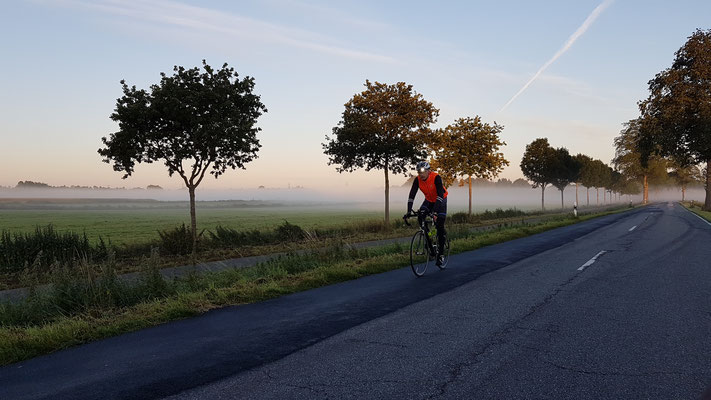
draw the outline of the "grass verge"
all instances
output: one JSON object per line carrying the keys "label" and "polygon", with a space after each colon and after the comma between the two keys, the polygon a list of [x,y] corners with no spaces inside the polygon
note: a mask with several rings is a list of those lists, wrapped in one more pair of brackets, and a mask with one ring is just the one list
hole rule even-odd
{"label": "grass verge", "polygon": [[704,211],[700,208],[703,203],[695,202],[694,203],[687,201],[679,203],[681,204],[686,208],[696,214],[708,221],[711,222],[711,211]]}
{"label": "grass verge", "polygon": [[[155,259],[149,262],[141,282],[133,286],[124,286],[111,279],[116,276],[110,267],[102,267],[100,276],[93,275],[89,267],[72,277],[60,274],[62,280],[46,293],[36,292],[20,304],[0,303],[0,365],[7,365],[62,349],[196,315],[215,308],[256,302],[403,267],[409,265],[408,246],[395,244],[377,248],[354,249],[342,244],[304,254],[293,254],[277,258],[254,267],[182,277],[172,281],[164,281],[157,272]],[[454,254],[523,237],[621,211],[617,210],[578,217],[564,217],[534,225],[502,228],[496,231],[477,233],[461,230],[452,230],[452,250]]]}

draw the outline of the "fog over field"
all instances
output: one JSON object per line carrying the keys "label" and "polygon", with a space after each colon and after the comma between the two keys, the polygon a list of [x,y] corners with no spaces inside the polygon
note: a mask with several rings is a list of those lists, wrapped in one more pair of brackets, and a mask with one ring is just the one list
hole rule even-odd
{"label": "fog over field", "polygon": [[[320,204],[331,207],[353,207],[359,209],[379,210],[384,208],[384,188],[316,190],[305,188],[277,189],[276,188],[219,190],[197,188],[197,201],[212,202],[223,200],[263,201],[291,206]],[[4,203],[16,203],[21,199],[63,199],[62,202],[71,203],[73,199],[141,199],[149,199],[165,202],[188,202],[187,190],[106,189],[73,189],[67,188],[29,189],[1,188],[0,199],[5,199]],[[476,186],[472,190],[472,206],[475,211],[490,209],[515,207],[522,210],[540,210],[541,198],[541,188]],[[448,205],[449,213],[467,210],[468,198],[468,187],[449,187]],[[681,189],[674,187],[650,187],[650,201],[681,201]],[[391,187],[390,195],[392,212],[398,212],[406,208],[409,187]],[[556,188],[549,186],[545,192],[546,209],[556,209],[561,207],[560,193]],[[687,188],[686,200],[704,201],[703,187]],[[571,208],[575,199],[575,186],[568,186],[564,192],[564,203],[566,208]],[[603,191],[599,190],[599,200],[595,189],[589,189],[589,205],[604,204]],[[584,207],[587,203],[588,191],[582,186],[578,192],[579,206]],[[622,196],[621,201],[641,202],[641,195]],[[421,192],[416,195],[416,206],[420,204],[424,198]],[[606,203],[610,202],[608,194]]]}

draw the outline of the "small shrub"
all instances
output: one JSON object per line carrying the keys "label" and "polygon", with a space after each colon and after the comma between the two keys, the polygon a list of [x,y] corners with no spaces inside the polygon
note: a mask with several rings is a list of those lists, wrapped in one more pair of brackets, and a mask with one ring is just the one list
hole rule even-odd
{"label": "small shrub", "polygon": [[[184,223],[172,229],[158,230],[159,238],[160,236],[159,246],[165,254],[176,255],[186,255],[192,253],[192,248],[193,242],[191,228],[187,227]],[[199,247],[200,240],[205,230],[203,230],[198,235],[198,245]]]}
{"label": "small shrub", "polygon": [[298,241],[303,240],[306,236],[305,232],[300,226],[292,224],[285,220],[284,223],[277,227],[276,231],[275,229],[276,237],[281,241]]}
{"label": "small shrub", "polygon": [[213,248],[214,247],[230,247],[244,245],[254,245],[273,242],[274,238],[267,235],[256,229],[248,231],[241,232],[234,229],[225,227],[219,225],[215,228],[215,232],[208,231],[209,240]]}
{"label": "small shrub", "polygon": [[0,234],[0,273],[10,274],[20,272],[28,264],[36,264],[39,269],[46,272],[54,262],[73,263],[80,257],[91,257],[94,251],[85,233],[81,235],[73,232],[57,232],[51,224],[45,227],[36,226],[34,232],[23,234],[13,233],[3,230]]}

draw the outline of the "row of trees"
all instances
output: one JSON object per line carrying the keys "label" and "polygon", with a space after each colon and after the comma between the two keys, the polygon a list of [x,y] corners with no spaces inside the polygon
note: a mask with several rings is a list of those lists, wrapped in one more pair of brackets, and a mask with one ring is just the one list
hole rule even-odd
{"label": "row of trees", "polygon": [[471,178],[495,178],[508,162],[498,150],[505,144],[498,136],[504,127],[497,124],[484,123],[479,116],[462,118],[442,129],[432,129],[431,125],[436,122],[439,110],[413,90],[412,86],[401,82],[391,85],[375,82],[366,81],[364,91],[353,96],[346,104],[341,120],[322,145],[325,153],[329,158],[329,165],[335,165],[338,172],[351,172],[357,169],[384,171],[385,189],[385,222],[389,223],[389,208],[390,174],[407,174],[415,163],[424,159],[430,159],[433,166],[443,178],[446,184],[452,184],[459,178],[465,177],[469,184],[469,213],[471,213]]}
{"label": "row of trees", "polygon": [[[170,175],[179,174],[189,191],[191,222],[194,247],[196,242],[195,191],[208,171],[217,178],[228,169],[240,168],[257,157],[259,148],[257,120],[267,110],[259,96],[253,93],[254,81],[251,77],[240,78],[236,72],[225,64],[219,69],[213,69],[203,60],[202,68],[187,69],[176,66],[172,77],[161,72],[161,81],[144,91],[121,81],[123,91],[110,118],[119,124],[119,130],[102,139],[104,146],[98,150],[103,160],[129,177],[137,163],[163,161]],[[648,183],[672,168],[677,180],[692,182],[698,174],[698,164],[711,162],[711,31],[697,30],[677,53],[673,64],[649,82],[650,96],[640,104],[641,117],[627,123],[616,141],[615,169],[584,155],[571,156],[566,148],[552,148],[546,139],[538,139],[528,145],[521,166],[524,175],[542,190],[542,207],[546,185],[552,185],[560,190],[563,205],[563,189],[571,183],[595,188],[622,194],[636,193],[641,178],[646,200]],[[417,161],[429,158],[449,184],[463,178],[470,184],[470,213],[472,179],[492,179],[509,163],[498,149],[506,144],[498,138],[503,126],[483,122],[478,116],[461,118],[443,129],[431,129],[440,111],[403,81],[392,85],[366,81],[364,91],[353,96],[346,104],[341,120],[322,145],[331,165],[341,172],[359,169],[383,171],[385,182],[385,220],[389,221],[390,174],[406,174]],[[706,194],[705,209],[711,210],[711,176],[705,168]]]}
{"label": "row of trees", "polygon": [[683,192],[686,185],[702,177],[706,191],[703,209],[711,212],[711,175],[709,169],[711,162],[711,30],[697,29],[676,53],[672,66],[658,73],[649,83],[649,96],[639,103],[640,116],[624,124],[624,128],[615,141],[616,151],[615,162],[629,179],[640,179],[644,188],[644,197],[647,201],[647,189],[650,181],[668,171],[681,183]]}
{"label": "row of trees", "polygon": [[595,203],[599,203],[599,189],[603,188],[603,201],[606,201],[607,194],[636,194],[635,187],[618,172],[600,160],[595,159],[583,154],[571,155],[565,147],[556,148],[552,147],[546,138],[539,138],[528,144],[521,161],[520,167],[524,175],[532,182],[534,188],[541,187],[541,207],[545,210],[545,190],[548,185],[552,185],[560,191],[561,197],[561,207],[564,207],[564,189],[571,184],[575,184],[576,190],[576,204],[579,204],[578,189],[581,185],[586,188],[587,204],[590,205],[589,189],[595,187],[597,198]]}

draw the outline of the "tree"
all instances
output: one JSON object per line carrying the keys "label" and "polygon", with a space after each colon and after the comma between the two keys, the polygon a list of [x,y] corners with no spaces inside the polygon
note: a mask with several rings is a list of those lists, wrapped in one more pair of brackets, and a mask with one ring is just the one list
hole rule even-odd
{"label": "tree", "polygon": [[599,189],[604,188],[609,180],[609,167],[602,161],[598,159],[594,159],[590,164],[589,168],[590,178],[589,184],[596,189],[596,205],[599,205]]}
{"label": "tree", "polygon": [[578,163],[580,167],[580,170],[576,180],[576,203],[579,207],[578,196],[578,188],[581,184],[586,187],[587,197],[587,204],[589,207],[589,188],[591,184],[592,180],[592,158],[586,155],[582,154],[577,154],[574,158]]}
{"label": "tree", "polygon": [[526,180],[522,178],[517,178],[519,179],[514,180],[512,184],[513,187],[527,187],[531,185],[531,183]]}
{"label": "tree", "polygon": [[[664,156],[670,156],[681,166],[704,164],[711,165],[711,30],[697,29],[676,53],[671,67],[657,74],[649,83],[650,94],[647,100],[640,103],[640,110],[652,127],[644,132],[646,140],[659,147],[650,150]],[[711,175],[707,172],[705,176],[706,190],[704,210],[711,211]]]}
{"label": "tree", "polygon": [[624,123],[620,135],[616,137],[614,141],[616,149],[615,156],[613,160],[613,164],[617,170],[621,172],[626,179],[636,179],[641,181],[643,196],[643,204],[649,203],[649,183],[661,184],[666,180],[666,175],[667,161],[655,154],[656,151],[649,150],[650,146],[644,139],[643,131],[645,127],[642,117]]}
{"label": "tree", "polygon": [[461,118],[445,128],[435,131],[429,145],[431,151],[433,155],[432,164],[448,183],[454,182],[457,177],[467,177],[469,189],[469,215],[472,211],[472,178],[491,179],[495,178],[509,162],[504,158],[503,153],[499,152],[499,147],[506,144],[497,136],[503,129],[503,125],[483,123],[478,115],[473,118]]}
{"label": "tree", "polygon": [[604,168],[600,177],[601,179],[600,186],[604,188],[603,193],[603,204],[607,204],[607,193],[611,194],[609,199],[612,203],[612,197],[611,188],[613,187],[615,179],[614,174],[614,169],[608,165],[604,163]]}
{"label": "tree", "polygon": [[539,187],[542,189],[542,196],[541,200],[542,208],[545,211],[544,196],[546,186],[552,182],[551,177],[551,173],[552,165],[556,157],[556,151],[549,144],[547,138],[538,138],[526,146],[526,148],[520,164],[520,167],[525,177],[532,182],[533,189]]}
{"label": "tree", "polygon": [[569,184],[578,180],[580,174],[581,166],[580,162],[570,155],[567,148],[556,148],[550,169],[550,183],[554,186],[561,192],[561,208],[565,208],[564,203],[564,190]]}
{"label": "tree", "polygon": [[121,81],[123,96],[117,100],[116,108],[110,118],[119,124],[119,131],[101,139],[105,146],[97,151],[106,163],[113,163],[113,170],[124,172],[124,179],[131,176],[137,163],[163,161],[170,177],[176,173],[181,177],[189,193],[191,223],[194,257],[197,246],[197,228],[195,210],[195,191],[208,170],[216,179],[229,168],[236,169],[253,160],[260,146],[256,136],[261,129],[255,126],[257,118],[267,111],[259,96],[253,93],[254,79],[250,77],[239,79],[238,74],[225,64],[217,71],[202,60],[203,73],[199,67],[187,69],[181,66],[174,66],[172,77],[162,73],[160,83],[151,85],[149,90],[138,89]]}
{"label": "tree", "polygon": [[30,188],[34,189],[41,188],[53,188],[49,184],[41,182],[37,182],[26,180],[28,181],[18,181],[16,188]]}
{"label": "tree", "polygon": [[685,193],[688,185],[703,182],[703,178],[701,172],[698,167],[694,165],[682,166],[677,165],[673,165],[672,170],[669,174],[675,183],[681,188],[682,194],[682,201],[685,201]]}
{"label": "tree", "polygon": [[345,105],[345,110],[339,123],[333,130],[333,138],[326,137],[327,142],[322,144],[325,154],[329,156],[329,165],[338,164],[336,168],[339,173],[353,171],[362,167],[367,171],[379,169],[384,171],[385,181],[385,222],[389,224],[389,173],[403,174],[409,170],[412,165],[426,157],[425,146],[430,132],[429,125],[435,122],[440,111],[419,94],[413,91],[412,86],[401,82],[391,85],[366,80],[366,90],[353,96]]}

